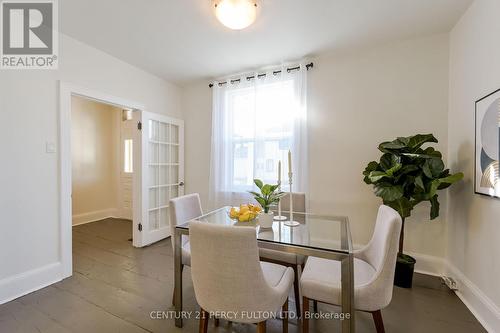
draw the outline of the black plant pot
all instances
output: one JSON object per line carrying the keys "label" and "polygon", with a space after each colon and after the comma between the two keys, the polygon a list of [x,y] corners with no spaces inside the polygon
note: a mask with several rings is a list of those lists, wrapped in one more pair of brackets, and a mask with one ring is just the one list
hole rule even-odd
{"label": "black plant pot", "polygon": [[403,254],[398,254],[395,273],[394,284],[399,287],[406,288],[412,288],[412,282],[413,278],[414,268],[416,261],[413,257]]}

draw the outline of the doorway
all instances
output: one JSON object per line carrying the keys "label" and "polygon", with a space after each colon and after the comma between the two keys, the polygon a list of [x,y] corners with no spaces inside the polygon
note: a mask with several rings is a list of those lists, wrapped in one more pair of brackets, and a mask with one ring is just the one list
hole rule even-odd
{"label": "doorway", "polygon": [[[131,222],[133,218],[132,196],[133,190],[133,152],[134,128],[136,123],[133,110],[125,109],[109,104],[78,96],[71,96],[71,144],[72,186],[72,226],[85,224],[108,219],[119,219]],[[130,228],[130,239],[132,239],[132,229]]]}
{"label": "doorway", "polygon": [[[60,102],[59,146],[60,180],[60,259],[62,266],[62,279],[72,275],[72,165],[71,134],[72,120],[71,113],[73,97],[78,97],[116,107],[122,110],[121,117],[127,117],[123,110],[132,112],[132,122],[128,123],[120,133],[120,159],[123,170],[120,174],[118,182],[123,193],[119,198],[120,212],[124,216],[132,210],[132,246],[143,247],[170,236],[169,209],[169,200],[184,194],[184,124],[182,120],[146,111],[141,104],[115,96],[63,82],[59,82]],[[131,188],[131,196],[126,194],[126,188]],[[130,176],[132,183],[130,187]]]}

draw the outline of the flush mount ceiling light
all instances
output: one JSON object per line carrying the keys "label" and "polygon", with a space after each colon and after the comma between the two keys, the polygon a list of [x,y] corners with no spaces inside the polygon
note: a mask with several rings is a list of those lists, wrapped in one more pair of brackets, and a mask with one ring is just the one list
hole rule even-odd
{"label": "flush mount ceiling light", "polygon": [[254,22],[256,18],[257,6],[256,0],[219,0],[214,3],[216,17],[223,25],[231,29],[236,30],[240,30],[245,28],[249,26]]}

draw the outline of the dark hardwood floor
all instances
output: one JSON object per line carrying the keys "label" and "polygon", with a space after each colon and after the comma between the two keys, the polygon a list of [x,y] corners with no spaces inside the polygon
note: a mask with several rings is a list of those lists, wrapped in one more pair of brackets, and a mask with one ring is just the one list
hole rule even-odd
{"label": "dark hardwood floor", "polygon": [[[150,319],[151,311],[165,311],[166,316],[172,308],[171,303],[173,280],[173,261],[170,240],[165,240],[142,249],[133,248],[129,239],[132,233],[130,221],[108,219],[73,227],[73,258],[74,272],[72,277],[48,287],[0,306],[0,333],[61,332],[100,333],[107,332],[196,332],[199,324],[195,318],[186,320],[182,330],[175,327],[173,319]],[[417,274],[414,288],[410,290],[395,288],[393,301],[390,306],[382,311],[387,332],[461,333],[486,332],[455,294],[443,287],[438,278]],[[184,271],[184,306],[187,311],[198,311],[190,278],[190,271],[188,267]],[[217,329],[211,320],[208,332],[255,332],[255,326],[235,324],[229,325],[223,321]],[[311,332],[340,332],[339,322],[330,320],[311,320]],[[376,332],[370,314],[357,313],[357,332]],[[268,325],[268,332],[281,332],[281,321],[273,320]],[[291,319],[289,332],[299,332],[296,321]],[[320,304],[319,311],[332,311],[337,310]]]}

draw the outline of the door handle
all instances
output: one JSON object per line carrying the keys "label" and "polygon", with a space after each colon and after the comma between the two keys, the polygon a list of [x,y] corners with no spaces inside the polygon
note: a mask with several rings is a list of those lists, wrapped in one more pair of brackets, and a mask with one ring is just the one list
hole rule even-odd
{"label": "door handle", "polygon": [[184,182],[182,180],[179,184],[179,186],[184,186]]}

